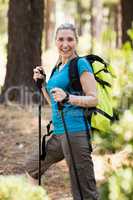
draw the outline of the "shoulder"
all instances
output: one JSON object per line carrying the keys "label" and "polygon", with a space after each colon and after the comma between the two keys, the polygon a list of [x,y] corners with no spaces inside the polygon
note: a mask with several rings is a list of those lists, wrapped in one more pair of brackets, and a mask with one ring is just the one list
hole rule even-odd
{"label": "shoulder", "polygon": [[85,64],[85,65],[89,65],[89,61],[84,57],[80,57],[78,60],[78,65]]}
{"label": "shoulder", "polygon": [[82,57],[78,59],[78,70],[80,75],[85,71],[92,73],[93,73],[92,68],[89,62],[85,57]]}

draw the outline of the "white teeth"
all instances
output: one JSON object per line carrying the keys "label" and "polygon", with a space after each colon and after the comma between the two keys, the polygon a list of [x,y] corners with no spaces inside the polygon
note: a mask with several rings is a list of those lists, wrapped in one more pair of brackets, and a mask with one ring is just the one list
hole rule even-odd
{"label": "white teeth", "polygon": [[69,50],[62,50],[63,52],[67,52]]}

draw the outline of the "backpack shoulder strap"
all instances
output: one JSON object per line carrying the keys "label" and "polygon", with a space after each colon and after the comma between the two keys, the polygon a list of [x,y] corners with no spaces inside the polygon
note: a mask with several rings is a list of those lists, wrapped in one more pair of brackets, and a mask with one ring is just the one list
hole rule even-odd
{"label": "backpack shoulder strap", "polygon": [[50,77],[51,78],[56,70],[61,64],[61,61],[58,65],[54,66],[54,68],[52,70]]}
{"label": "backpack shoulder strap", "polygon": [[50,79],[52,77],[57,68],[56,69],[56,65],[52,70],[51,74],[50,75]]}
{"label": "backpack shoulder strap", "polygon": [[107,65],[107,63],[100,57],[94,54],[90,54],[84,57],[90,62],[91,65],[94,61],[96,61],[103,63],[106,67]]}
{"label": "backpack shoulder strap", "polygon": [[[80,92],[82,91],[82,87],[80,81],[80,79],[78,71],[78,59],[83,57],[76,57],[77,58],[75,58],[70,61],[69,74],[70,79],[71,83],[71,87],[76,91]],[[92,67],[93,62],[97,61],[103,64],[104,66],[104,68],[96,73],[94,73],[94,74],[95,78],[100,84],[109,86],[110,88],[111,86],[111,85],[105,81],[99,79],[96,75],[97,74],[101,71],[104,70],[106,73],[108,64],[100,57],[94,54],[91,54],[84,56],[84,58],[86,58]],[[92,68],[93,72],[94,72],[93,67]]]}
{"label": "backpack shoulder strap", "polygon": [[75,58],[70,61],[69,68],[69,72],[70,84],[72,88],[76,91],[81,92],[82,90],[82,86],[81,86],[79,74],[78,69],[78,61],[80,57],[77,57]]}

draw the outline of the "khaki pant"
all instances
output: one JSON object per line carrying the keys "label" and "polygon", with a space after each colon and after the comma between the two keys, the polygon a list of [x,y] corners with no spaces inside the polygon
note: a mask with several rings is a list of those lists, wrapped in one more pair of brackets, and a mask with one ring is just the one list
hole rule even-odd
{"label": "khaki pant", "polygon": [[[98,195],[96,187],[96,183],[94,173],[93,164],[91,156],[91,145],[89,145],[88,139],[86,133],[78,133],[76,134],[69,134],[69,136],[75,161],[79,179],[84,200],[99,200]],[[42,161],[41,167],[42,165],[41,172],[42,174],[53,164],[65,158],[69,168],[69,170],[71,181],[72,192],[74,200],[81,200],[77,185],[70,154],[69,151],[67,140],[65,135],[58,136],[54,135],[52,135],[52,136],[48,141],[46,147],[46,156],[44,161]],[[26,165],[26,169],[31,176],[35,178],[38,178],[38,152],[35,152],[37,153],[33,155],[27,160]]]}

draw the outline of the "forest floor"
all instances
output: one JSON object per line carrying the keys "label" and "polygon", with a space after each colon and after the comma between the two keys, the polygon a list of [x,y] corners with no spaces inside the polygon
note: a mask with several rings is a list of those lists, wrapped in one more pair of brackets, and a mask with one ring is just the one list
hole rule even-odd
{"label": "forest floor", "polygon": [[[31,107],[23,107],[16,104],[8,106],[0,105],[0,174],[2,175],[15,174],[19,174],[23,172],[23,165],[27,156],[33,153],[38,142],[38,113],[37,106]],[[68,173],[68,169],[64,160],[54,165],[44,174],[46,175],[42,177],[42,184],[45,188],[51,200],[71,200],[72,198],[70,192],[70,185]],[[94,167],[97,181],[98,185],[105,180],[105,174],[109,169],[114,170],[121,165],[123,161],[126,154],[125,152],[120,152],[116,154],[110,154],[100,155],[96,153],[95,148],[92,155],[94,163]],[[50,109],[45,106],[42,110],[42,131],[45,135],[46,131],[46,125],[50,118],[51,112],[50,114]]]}

